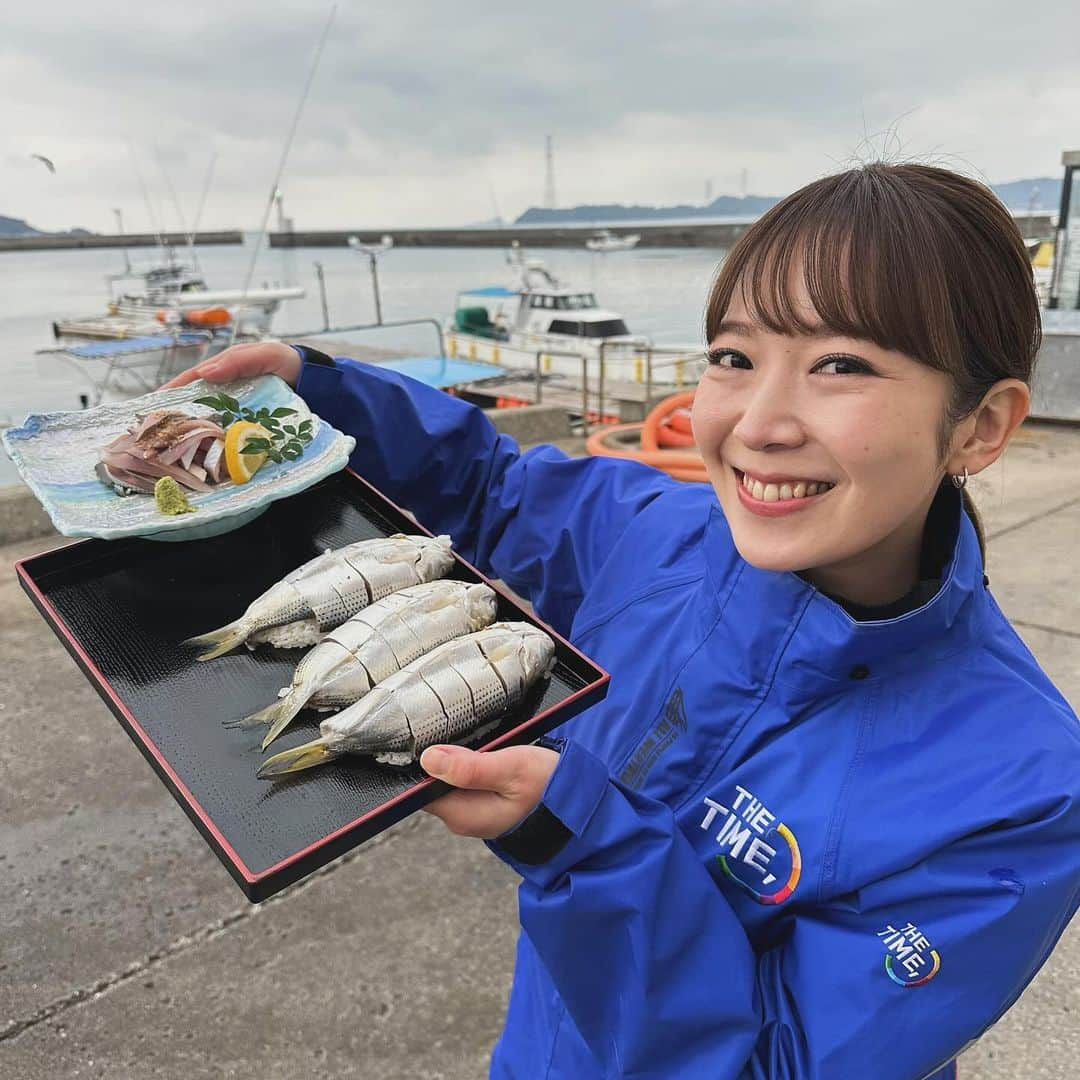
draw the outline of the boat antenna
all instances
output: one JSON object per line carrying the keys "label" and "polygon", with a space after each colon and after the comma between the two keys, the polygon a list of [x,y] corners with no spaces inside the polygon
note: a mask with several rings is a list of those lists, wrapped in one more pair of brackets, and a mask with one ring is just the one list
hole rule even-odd
{"label": "boat antenna", "polygon": [[138,160],[138,156],[133,143],[129,139],[128,148],[139,183],[152,230],[156,237],[160,247],[165,248],[164,238],[158,223],[145,180]]}
{"label": "boat antenna", "polygon": [[[322,55],[323,50],[336,13],[337,6],[335,2],[331,7],[314,55],[282,152],[276,174],[270,187],[260,230],[257,235],[243,288],[240,304],[246,299],[254,274],[259,253],[261,249],[282,177],[297,127]],[[240,321],[234,317],[230,341],[230,345],[235,342]]]}
{"label": "boat antenna", "polygon": [[162,173],[180,224],[181,233],[186,236],[188,232],[182,209],[170,174],[166,168],[159,146],[155,144],[154,150],[158,166]]}
{"label": "boat antenna", "polygon": [[192,229],[188,237],[189,254],[194,268],[201,273],[201,269],[195,249],[195,241],[201,220],[219,152],[215,150],[210,159]]}

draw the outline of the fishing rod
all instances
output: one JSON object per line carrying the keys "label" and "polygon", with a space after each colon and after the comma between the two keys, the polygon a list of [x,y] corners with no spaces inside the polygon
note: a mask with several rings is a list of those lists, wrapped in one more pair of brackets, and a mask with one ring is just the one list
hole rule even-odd
{"label": "fishing rod", "polygon": [[[260,230],[257,236],[243,289],[239,308],[247,297],[254,274],[257,261],[268,226],[292,143],[332,24],[336,14],[337,4],[333,3],[317,46],[315,54],[283,148],[276,174],[270,188]],[[229,345],[235,342],[239,326],[239,319],[234,317]]]}

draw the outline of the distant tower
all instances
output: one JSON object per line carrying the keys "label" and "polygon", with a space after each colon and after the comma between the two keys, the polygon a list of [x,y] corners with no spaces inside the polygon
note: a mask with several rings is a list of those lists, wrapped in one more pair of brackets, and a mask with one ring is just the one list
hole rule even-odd
{"label": "distant tower", "polygon": [[711,178],[705,180],[705,196],[704,201],[706,206],[711,204],[713,200],[713,183]]}
{"label": "distant tower", "polygon": [[557,205],[555,183],[552,138],[549,134],[546,138],[546,173],[544,202],[545,208],[555,209]]}

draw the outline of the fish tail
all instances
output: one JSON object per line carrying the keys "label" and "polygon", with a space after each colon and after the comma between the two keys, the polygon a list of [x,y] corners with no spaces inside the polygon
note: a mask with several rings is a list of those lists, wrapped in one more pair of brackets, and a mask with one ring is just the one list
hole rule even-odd
{"label": "fish tail", "polygon": [[205,661],[221,656],[235,648],[245,641],[249,634],[249,627],[247,622],[242,618],[223,627],[205,634],[187,639],[185,644],[201,648],[210,646],[195,658],[199,661]]}
{"label": "fish tail", "polygon": [[[289,708],[294,698],[293,689],[289,688],[287,693],[279,700],[249,715],[240,718],[228,719],[223,722],[224,726],[232,728],[246,728],[272,724],[277,718],[281,711]],[[290,715],[290,719],[304,706],[301,702]]]}
{"label": "fish tail", "polygon": [[341,752],[330,749],[322,738],[320,738],[291,749],[279,753],[266,760],[257,771],[257,777],[272,779],[323,764],[337,756]]}
{"label": "fish tail", "polygon": [[266,749],[269,744],[275,739],[301,710],[306,702],[305,695],[298,693],[294,693],[253,715],[250,719],[254,721],[258,719],[271,725],[262,743],[262,749]]}

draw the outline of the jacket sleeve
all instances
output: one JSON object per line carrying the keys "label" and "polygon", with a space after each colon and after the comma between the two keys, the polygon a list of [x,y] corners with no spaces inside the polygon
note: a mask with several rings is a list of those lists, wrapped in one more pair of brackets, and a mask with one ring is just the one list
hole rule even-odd
{"label": "jacket sleeve", "polygon": [[391,500],[409,510],[426,529],[451,536],[455,549],[484,573],[500,578],[532,602],[543,618],[566,636],[583,593],[630,520],[657,497],[678,484],[658,471],[636,463],[603,458],[571,459],[552,446],[538,446],[522,454],[512,439],[498,434],[481,409],[386,368],[337,358],[330,364],[304,363],[297,390],[317,414],[357,440],[350,464],[360,475]]}
{"label": "jacket sleeve", "polygon": [[872,1075],[877,1080],[921,1080],[949,1062],[1011,1004],[1043,963],[1077,906],[1080,876],[1076,853],[1080,823],[1072,800],[1041,802],[1036,818],[958,840],[925,861],[821,907],[793,909],[774,946],[756,954],[731,906],[665,805],[611,781],[601,760],[568,741],[543,797],[543,805],[568,828],[571,838],[553,858],[539,865],[522,864],[489,845],[525,878],[518,896],[522,925],[605,1076],[777,1080],[840,1080]]}

